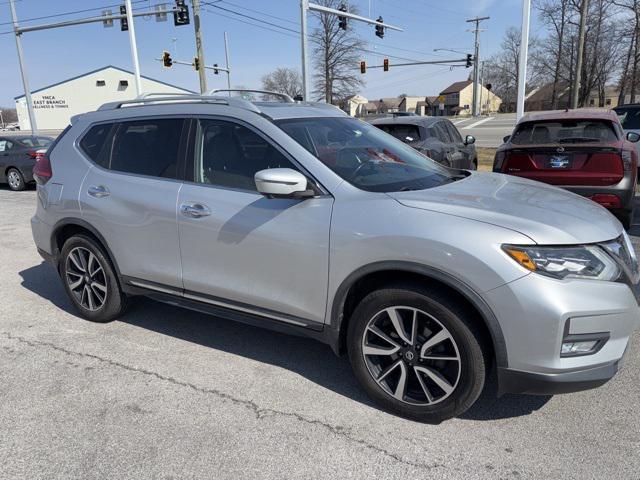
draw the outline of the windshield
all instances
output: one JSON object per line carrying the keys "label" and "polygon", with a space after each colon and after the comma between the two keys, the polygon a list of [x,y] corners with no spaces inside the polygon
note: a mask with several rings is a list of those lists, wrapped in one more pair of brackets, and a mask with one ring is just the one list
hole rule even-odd
{"label": "windshield", "polygon": [[640,107],[619,107],[614,110],[619,117],[622,127],[626,130],[640,130]]}
{"label": "windshield", "polygon": [[373,126],[353,118],[325,118],[303,118],[282,120],[275,122],[280,128],[342,178],[358,188],[369,191],[384,192],[427,189],[453,181],[457,178],[455,174],[396,139]]}
{"label": "windshield", "polygon": [[549,121],[529,122],[519,125],[511,139],[511,143],[517,145],[530,145],[568,143],[605,143],[614,142],[618,140],[616,133],[611,122],[599,120],[557,120]]}
{"label": "windshield", "polygon": [[19,142],[26,146],[31,147],[45,147],[50,144],[52,140],[46,137],[25,137],[19,139]]}

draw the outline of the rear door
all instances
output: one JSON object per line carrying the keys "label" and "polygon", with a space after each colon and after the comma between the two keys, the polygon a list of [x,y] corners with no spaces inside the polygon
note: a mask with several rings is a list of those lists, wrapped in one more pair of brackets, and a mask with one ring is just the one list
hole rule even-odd
{"label": "rear door", "polygon": [[226,118],[202,118],[198,122],[187,175],[190,179],[179,192],[178,207],[180,212],[178,218],[185,295],[189,298],[250,313],[293,324],[320,328],[324,320],[328,278],[329,232],[333,198],[327,194],[305,200],[267,198],[256,191],[254,176],[257,171],[269,168],[290,168],[302,171],[286,153],[250,125]]}
{"label": "rear door", "polygon": [[182,289],[179,243],[176,220],[176,201],[181,187],[184,168],[183,159],[187,122],[181,118],[150,118],[95,125],[81,139],[78,146],[94,163],[83,182],[79,197],[83,218],[100,232],[114,255],[122,275],[129,277],[132,282],[150,282]]}

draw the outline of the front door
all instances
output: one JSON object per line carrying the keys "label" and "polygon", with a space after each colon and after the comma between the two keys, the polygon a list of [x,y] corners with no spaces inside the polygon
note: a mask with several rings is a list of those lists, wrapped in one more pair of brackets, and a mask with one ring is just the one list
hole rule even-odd
{"label": "front door", "polygon": [[178,219],[185,295],[190,298],[293,324],[319,328],[324,320],[328,277],[329,231],[333,198],[327,195],[305,200],[266,198],[256,191],[253,174],[265,168],[292,168],[300,170],[284,153],[251,127],[230,121],[217,119],[203,119],[198,121],[193,148],[192,183],[186,183],[180,191],[178,201]]}

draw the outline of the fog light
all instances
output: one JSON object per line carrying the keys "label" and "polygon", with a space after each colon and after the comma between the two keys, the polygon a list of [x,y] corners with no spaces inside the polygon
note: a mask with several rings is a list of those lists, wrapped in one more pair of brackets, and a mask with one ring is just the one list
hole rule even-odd
{"label": "fog light", "polygon": [[593,340],[589,341],[568,342],[562,344],[561,353],[563,356],[582,355],[588,354],[592,352],[596,347],[600,340]]}

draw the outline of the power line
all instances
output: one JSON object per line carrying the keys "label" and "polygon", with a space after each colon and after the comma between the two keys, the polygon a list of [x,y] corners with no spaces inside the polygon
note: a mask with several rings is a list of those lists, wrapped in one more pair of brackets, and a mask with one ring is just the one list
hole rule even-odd
{"label": "power line", "polygon": [[293,34],[271,28],[258,24],[252,23],[248,21],[244,20],[217,12],[204,8],[205,11],[216,15],[225,18],[233,20],[241,23],[259,28],[276,33],[292,38],[300,38]]}
{"label": "power line", "polygon": [[261,19],[229,9],[210,2],[203,2],[203,4],[221,10],[240,16],[246,18],[273,26],[280,29],[299,34],[300,32],[296,30],[286,27]]}
{"label": "power line", "polygon": [[[120,4],[115,4],[113,5],[107,5],[102,7],[98,7],[87,9],[73,11],[60,13],[37,17],[34,17],[26,19],[20,19],[20,24],[33,21],[72,15],[110,8],[120,7]],[[134,0],[131,4],[136,4],[148,2],[151,0]],[[2,22],[0,26],[7,25],[13,25],[13,22]]]}
{"label": "power line", "polygon": [[238,8],[241,8],[248,11],[266,16],[272,18],[278,19],[287,22],[291,24],[298,25],[299,21],[290,20],[280,17],[264,12],[258,10],[252,9],[248,7],[233,3],[229,1],[225,0],[219,0],[219,2],[234,6]]}

